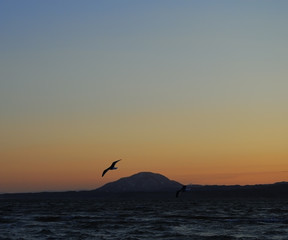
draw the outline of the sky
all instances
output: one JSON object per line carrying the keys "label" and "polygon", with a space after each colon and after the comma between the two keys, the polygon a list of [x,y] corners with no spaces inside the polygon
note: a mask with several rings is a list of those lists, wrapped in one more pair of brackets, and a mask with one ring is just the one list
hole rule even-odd
{"label": "sky", "polygon": [[[223,0],[188,1],[152,0],[139,1],[129,0],[102,0],[98,1],[54,0],[49,1],[27,0],[0,0],[0,192],[21,192],[87,190],[98,188],[106,183],[144,171],[159,173],[183,184],[258,184],[288,181],[288,93],[288,48],[287,13],[288,1],[248,0],[239,1]],[[109,172],[102,178],[102,171],[114,161],[121,158],[118,170]]]}

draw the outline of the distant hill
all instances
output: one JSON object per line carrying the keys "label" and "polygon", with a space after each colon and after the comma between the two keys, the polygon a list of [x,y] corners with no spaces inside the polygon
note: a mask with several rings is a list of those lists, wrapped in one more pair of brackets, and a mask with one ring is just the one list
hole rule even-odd
{"label": "distant hill", "polygon": [[284,198],[288,199],[288,182],[278,182],[273,184],[265,184],[247,185],[243,186],[239,185],[189,185],[189,191],[184,193],[186,197],[217,198],[275,198],[279,199]]}
{"label": "distant hill", "polygon": [[[182,184],[169,179],[161,174],[149,172],[141,172],[131,176],[122,178],[116,181],[108,183],[101,187],[94,190],[86,191],[47,192],[31,193],[0,194],[0,199],[81,199],[88,199],[92,198],[110,200],[115,201],[122,198],[127,199],[175,199],[177,190],[181,188]],[[267,198],[272,199],[288,199],[288,182],[279,182],[272,184],[264,184],[240,186],[241,185],[188,185],[189,191],[180,193],[179,199],[251,199]]]}
{"label": "distant hill", "polygon": [[124,192],[173,192],[178,190],[183,185],[175,181],[170,180],[166,177],[162,175],[157,173],[147,172],[141,172],[131,176],[122,178],[114,182],[108,183],[94,191],[101,192],[109,192],[111,193]]}

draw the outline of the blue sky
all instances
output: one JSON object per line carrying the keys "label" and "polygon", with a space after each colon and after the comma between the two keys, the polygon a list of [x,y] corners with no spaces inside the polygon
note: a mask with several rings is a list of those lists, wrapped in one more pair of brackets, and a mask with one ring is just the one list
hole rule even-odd
{"label": "blue sky", "polygon": [[[239,167],[245,172],[251,168],[246,159],[241,166],[236,161],[220,163],[213,156],[218,154],[225,156],[232,151],[236,159],[242,154],[256,160],[251,169],[260,172],[272,167],[274,172],[285,167],[284,160],[288,153],[286,149],[288,112],[287,107],[287,62],[288,58],[287,1],[108,1],[12,1],[0,1],[0,54],[0,98],[2,145],[2,161],[19,163],[28,160],[30,155],[23,150],[27,144],[37,150],[50,146],[57,156],[56,148],[95,145],[95,150],[90,149],[89,154],[98,160],[97,164],[120,155],[130,159],[143,159],[146,151],[150,166],[131,161],[131,169],[127,169],[124,175],[137,169],[157,170],[167,155],[171,156],[169,167],[163,171],[181,179],[181,168],[177,174],[172,174],[173,161],[178,156],[183,157],[183,167],[187,169],[185,181],[193,182],[193,169],[197,169],[206,176],[203,170],[207,164],[215,167],[217,177],[226,166],[229,174]],[[264,168],[257,169],[262,155],[266,155]],[[5,175],[6,182],[15,177],[13,170]],[[204,159],[205,165],[198,164],[195,158]],[[187,165],[192,163],[190,180]],[[84,158],[78,165],[89,165]],[[14,151],[24,158],[14,156]],[[63,153],[63,159],[70,158]]]}

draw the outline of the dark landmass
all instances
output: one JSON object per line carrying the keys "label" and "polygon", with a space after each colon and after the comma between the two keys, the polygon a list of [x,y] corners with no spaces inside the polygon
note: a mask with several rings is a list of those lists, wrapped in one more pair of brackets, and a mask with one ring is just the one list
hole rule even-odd
{"label": "dark landmass", "polygon": [[183,185],[175,181],[170,180],[166,177],[160,174],[148,172],[141,172],[136,174],[129,177],[122,178],[114,182],[109,183],[95,190],[101,192],[111,192],[115,193],[118,192],[173,192],[178,190]]}
{"label": "dark landmass", "polygon": [[[176,196],[176,191],[182,187],[182,184],[169,179],[163,175],[149,172],[141,172],[129,177],[122,178],[114,182],[108,183],[97,189],[89,191],[77,191],[55,192],[24,193],[0,194],[0,199],[24,199],[28,200],[33,199],[87,199],[110,200],[112,201],[120,199],[174,199]],[[236,199],[263,198],[284,199],[288,199],[288,182],[278,182],[280,183],[268,184],[248,185],[244,186],[236,185],[189,185],[190,191],[181,193],[178,199]]]}

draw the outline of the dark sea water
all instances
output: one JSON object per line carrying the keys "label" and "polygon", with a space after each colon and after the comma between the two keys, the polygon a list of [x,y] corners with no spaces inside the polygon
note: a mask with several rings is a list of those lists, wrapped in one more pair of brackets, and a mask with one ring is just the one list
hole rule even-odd
{"label": "dark sea water", "polygon": [[70,239],[123,239],[127,240],[146,239],[163,239],[167,240],[178,239],[222,240],[237,239],[288,239],[288,202],[279,200],[190,200],[177,198],[166,200],[115,200],[110,201],[100,200],[6,200],[0,200],[0,239]]}

